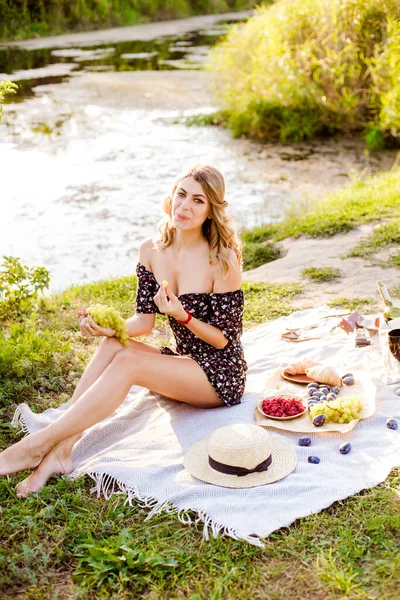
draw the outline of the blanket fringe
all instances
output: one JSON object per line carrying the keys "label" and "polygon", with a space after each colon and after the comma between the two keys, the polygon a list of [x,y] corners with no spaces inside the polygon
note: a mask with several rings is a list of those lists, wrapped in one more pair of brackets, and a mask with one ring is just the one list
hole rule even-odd
{"label": "blanket fringe", "polygon": [[[138,503],[141,508],[146,508],[151,509],[145,520],[149,520],[155,515],[165,512],[171,514],[176,514],[180,522],[187,525],[203,523],[203,538],[208,541],[212,535],[216,539],[219,535],[230,537],[235,540],[241,540],[263,548],[264,545],[260,538],[250,535],[241,535],[235,529],[227,527],[216,522],[202,510],[188,509],[182,509],[174,505],[169,500],[161,501],[142,493],[136,488],[127,485],[108,474],[104,473],[89,472],[87,474],[91,477],[95,484],[89,492],[95,493],[98,498],[103,496],[107,501],[114,495],[125,495],[125,503],[132,507],[133,502]],[[20,407],[17,407],[10,425],[26,435],[29,431]],[[84,473],[78,472],[72,477],[75,478]],[[194,512],[198,515],[194,519],[190,514]]]}
{"label": "blanket fringe", "polygon": [[[260,538],[254,535],[245,535],[241,534],[233,528],[227,527],[216,522],[202,510],[188,509],[181,509],[169,501],[159,501],[152,497],[142,494],[136,488],[128,486],[124,483],[106,473],[87,472],[95,484],[89,492],[95,493],[97,497],[103,497],[108,500],[115,494],[126,495],[125,503],[132,507],[133,502],[138,503],[141,508],[149,508],[151,509],[145,520],[149,520],[155,515],[165,512],[172,514],[176,514],[180,522],[186,525],[203,523],[203,538],[208,542],[211,536],[216,539],[219,535],[229,537],[235,540],[241,540],[264,549],[264,545]],[[192,511],[198,515],[194,518],[191,515]],[[84,473],[77,473],[77,477]]]}
{"label": "blanket fringe", "polygon": [[18,429],[18,432],[23,433],[26,435],[30,432],[29,431],[20,407],[19,405],[16,409],[11,422],[11,427]]}

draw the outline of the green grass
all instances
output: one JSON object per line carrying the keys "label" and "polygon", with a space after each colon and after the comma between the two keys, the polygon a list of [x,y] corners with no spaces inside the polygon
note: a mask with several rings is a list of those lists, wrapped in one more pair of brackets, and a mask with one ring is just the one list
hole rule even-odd
{"label": "green grass", "polygon": [[251,242],[243,245],[243,270],[245,271],[253,269],[264,264],[275,260],[281,257],[281,251],[278,246],[269,242],[264,242],[260,244]]}
{"label": "green grass", "polygon": [[[400,244],[400,218],[393,218],[380,224],[364,239],[359,242],[347,255],[349,257],[354,257],[371,258],[382,249],[399,246]],[[391,254],[385,262],[385,266],[400,266],[400,254]]]}
{"label": "green grass", "polygon": [[[161,600],[165,599],[214,600],[283,599],[302,600],[306,597],[318,600],[352,598],[362,600],[377,599],[394,600],[397,596],[400,574],[399,532],[400,520],[400,471],[395,468],[384,484],[334,504],[320,513],[300,520],[270,535],[263,550],[229,538],[202,541],[202,524],[183,525],[174,514],[159,514],[145,522],[148,511],[135,503],[130,508],[119,495],[107,501],[89,494],[92,483],[88,477],[75,481],[53,478],[40,494],[21,500],[15,498],[14,486],[25,474],[0,479],[0,594],[3,599],[20,598],[26,600],[85,598],[96,600],[100,598]],[[79,338],[75,311],[94,300],[115,305],[126,317],[133,313],[135,299],[136,277],[123,278],[74,287],[43,300],[37,312],[25,325],[27,332],[25,338],[22,332],[24,324],[18,325],[19,337],[9,338],[10,325],[5,326],[0,346],[0,364],[7,358],[7,367],[1,377],[0,389],[11,389],[18,381],[27,380],[22,390],[7,397],[3,407],[1,447],[6,447],[15,440],[15,435],[7,425],[17,403],[25,400],[38,412],[65,400],[98,341]],[[293,299],[302,291],[300,286],[245,282],[243,286],[246,302],[244,329],[291,312]],[[64,374],[65,384],[50,390],[48,383]],[[17,371],[24,356],[31,364],[23,373]],[[158,335],[164,335],[165,320],[158,322]],[[41,383],[35,381],[35,369],[41,370]],[[15,353],[15,367],[9,357],[12,347]],[[342,299],[342,306],[351,303],[353,299]],[[365,305],[365,299],[355,301],[358,306]]]}
{"label": "green grass", "polygon": [[[280,599],[288,597],[294,600],[309,597],[315,600],[330,598],[376,598],[395,599],[400,575],[400,559],[398,541],[400,518],[398,489],[400,482],[400,471],[395,469],[384,484],[335,504],[321,513],[297,521],[291,526],[270,534],[264,550],[227,538],[203,542],[201,525],[182,525],[174,515],[160,514],[145,522],[147,511],[137,506],[126,507],[122,497],[113,497],[109,502],[89,495],[89,479],[72,482],[60,479],[50,482],[40,495],[21,501],[15,501],[10,483],[0,485],[0,501],[4,511],[0,519],[3,535],[3,551],[0,556],[0,589],[3,598],[11,598],[21,592],[26,599],[56,598],[58,593],[69,591],[71,598],[73,590],[80,598],[190,598],[203,600],[229,598],[235,599],[262,598]],[[130,566],[124,559],[129,553],[140,553],[141,561],[135,560]]]}
{"label": "green grass", "polygon": [[352,311],[357,310],[361,312],[371,312],[376,311],[377,307],[376,299],[372,298],[356,297],[338,297],[328,302],[328,305],[332,308],[342,308],[345,310]]}
{"label": "green grass", "polygon": [[[355,179],[341,190],[329,193],[322,201],[316,202],[308,210],[293,214],[293,210],[289,211],[290,216],[278,223],[259,226],[241,233],[244,244],[244,270],[255,268],[264,262],[269,262],[280,256],[278,242],[287,238],[303,236],[314,238],[325,238],[341,233],[346,233],[362,224],[384,221],[373,234],[354,248],[349,256],[369,256],[381,248],[399,243],[400,219],[400,170],[396,169],[376,176]],[[400,266],[400,254],[391,256],[390,265]]]}
{"label": "green grass", "polygon": [[322,201],[317,202],[307,211],[276,224],[258,227],[242,232],[242,238],[245,243],[261,243],[268,240],[275,242],[291,237],[295,238],[302,235],[314,238],[330,237],[339,233],[346,233],[364,223],[370,223],[385,219],[397,222],[400,217],[400,170],[395,170],[362,179],[356,179],[341,190],[329,193]]}
{"label": "green grass", "polygon": [[341,272],[339,269],[330,267],[321,268],[313,267],[308,268],[303,268],[301,272],[301,276],[308,278],[317,283],[332,281],[341,278]]}
{"label": "green grass", "polygon": [[266,321],[290,314],[293,310],[291,303],[302,291],[302,286],[295,284],[270,284],[258,282],[243,282],[242,286],[245,297],[245,306],[243,324],[245,330],[266,322]]}

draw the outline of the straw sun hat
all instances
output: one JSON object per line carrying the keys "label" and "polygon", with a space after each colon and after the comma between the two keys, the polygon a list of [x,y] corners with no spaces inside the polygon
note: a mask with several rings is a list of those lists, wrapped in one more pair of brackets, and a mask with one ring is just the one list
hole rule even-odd
{"label": "straw sun hat", "polygon": [[274,482],[283,478],[293,471],[297,463],[297,457],[295,449],[284,439],[270,434],[260,426],[249,424],[236,424],[218,428],[211,436],[196,443],[189,449],[184,458],[184,467],[196,478],[215,485],[232,488],[243,488],[259,486]]}

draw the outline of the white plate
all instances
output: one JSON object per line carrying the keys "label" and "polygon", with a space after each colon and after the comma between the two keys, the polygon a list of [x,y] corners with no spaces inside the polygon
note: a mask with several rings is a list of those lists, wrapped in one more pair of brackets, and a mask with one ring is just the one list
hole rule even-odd
{"label": "white plate", "polygon": [[[257,408],[261,415],[269,419],[280,421],[285,421],[294,419],[299,417],[303,415],[307,410],[305,406],[303,411],[295,415],[283,417],[278,417],[269,415],[264,412],[262,408],[262,404],[264,400],[268,400],[272,399],[277,396],[284,396],[287,394],[278,394],[270,396],[264,398],[257,403]],[[302,398],[298,396],[291,395],[289,396],[294,397],[298,400],[304,405]]]}

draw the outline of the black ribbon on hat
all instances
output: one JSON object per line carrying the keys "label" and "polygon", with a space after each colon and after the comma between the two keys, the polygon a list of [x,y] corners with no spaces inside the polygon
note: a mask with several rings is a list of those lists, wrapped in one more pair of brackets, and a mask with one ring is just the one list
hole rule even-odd
{"label": "black ribbon on hat", "polygon": [[225,474],[234,475],[241,477],[252,473],[261,472],[267,471],[272,462],[272,454],[267,459],[262,462],[252,469],[248,469],[243,467],[234,466],[221,463],[215,460],[209,456],[209,465],[215,470]]}

